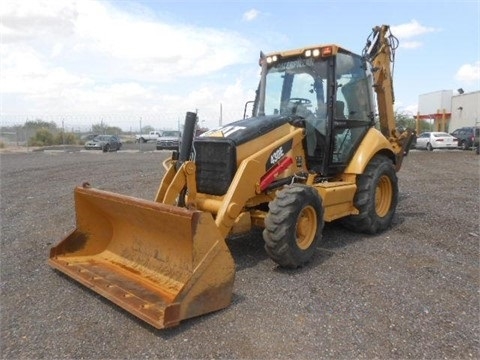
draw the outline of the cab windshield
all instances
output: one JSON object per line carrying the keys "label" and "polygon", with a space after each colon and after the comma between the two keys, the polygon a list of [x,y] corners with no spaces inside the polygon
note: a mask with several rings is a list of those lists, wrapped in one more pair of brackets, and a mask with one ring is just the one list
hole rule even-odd
{"label": "cab windshield", "polygon": [[[335,56],[325,57],[310,57],[298,56],[290,58],[280,58],[274,62],[264,66],[264,83],[259,88],[259,105],[255,107],[256,115],[298,116],[305,119],[307,150],[308,156],[317,159],[327,159],[329,164],[345,164],[351,156],[355,148],[373,122],[373,101],[371,89],[372,83],[371,71],[363,58],[347,51],[339,50]],[[327,149],[326,140],[327,136],[329,145]]]}
{"label": "cab windshield", "polygon": [[312,58],[296,58],[279,62],[270,67],[266,76],[265,103],[265,115],[298,115],[303,117],[307,120],[313,120],[313,117],[326,120],[327,61],[321,59],[315,60]]}

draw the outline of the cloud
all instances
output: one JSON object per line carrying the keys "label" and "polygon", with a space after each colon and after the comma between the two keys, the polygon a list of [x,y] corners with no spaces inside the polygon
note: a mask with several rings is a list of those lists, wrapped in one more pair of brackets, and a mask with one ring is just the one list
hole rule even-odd
{"label": "cloud", "polygon": [[[115,2],[59,0],[15,1],[5,0],[0,8],[0,21],[2,70],[0,74],[0,94],[2,98],[2,114],[21,111],[61,112],[116,112],[120,111],[169,112],[184,113],[186,104],[205,109],[215,100],[214,110],[218,113],[218,102],[223,96],[224,89],[220,83],[216,87],[204,88],[196,83],[201,76],[213,77],[231,66],[243,66],[257,51],[257,47],[236,32],[158,20],[147,11],[124,11]],[[251,9],[248,19],[254,19],[259,13]],[[15,107],[22,102],[21,110]],[[245,99],[236,99],[243,104]]]}
{"label": "cloud", "polygon": [[468,83],[478,83],[480,80],[480,61],[478,61],[472,64],[465,64],[461,66],[458,70],[455,75],[455,79],[458,81]]}
{"label": "cloud", "polygon": [[420,41],[416,40],[416,38],[429,33],[441,31],[441,30],[437,28],[429,27],[422,25],[416,20],[412,20],[408,23],[402,24],[394,26],[391,26],[391,30],[392,34],[400,40],[400,47],[407,49],[413,49],[420,48],[424,44]]}
{"label": "cloud", "polygon": [[245,21],[248,22],[252,21],[258,17],[260,13],[258,10],[254,9],[250,9],[250,10],[244,13],[242,18],[244,22]]}
{"label": "cloud", "polygon": [[47,58],[33,49],[25,46],[18,47],[8,47],[8,51],[0,52],[2,56],[2,71],[0,75],[1,89],[1,93],[14,93],[44,96],[48,92],[58,94],[66,87],[76,87],[94,83],[87,77],[69,72],[62,67],[48,62]]}
{"label": "cloud", "polygon": [[[29,47],[42,56],[67,60],[74,56],[78,60],[87,61],[94,71],[107,64],[104,69],[110,75],[141,80],[159,81],[208,74],[245,61],[245,54],[253,49],[250,42],[235,32],[196,27],[183,24],[159,22],[138,13],[132,14],[122,11],[103,1],[31,1],[11,2],[7,0],[7,5],[0,10],[1,28],[3,38],[2,55],[19,47]],[[116,70],[122,72],[111,74]]]}
{"label": "cloud", "polygon": [[55,38],[72,35],[74,29],[74,23],[78,15],[73,3],[54,0],[22,1],[17,1],[7,0],[2,3],[0,10],[0,28],[2,36],[2,43],[37,40],[35,41],[41,41],[47,36],[54,36]]}
{"label": "cloud", "polygon": [[441,30],[431,27],[427,27],[420,24],[417,20],[413,19],[409,23],[392,26],[391,29],[392,33],[399,39],[408,39],[422,35],[428,33],[440,31]]}

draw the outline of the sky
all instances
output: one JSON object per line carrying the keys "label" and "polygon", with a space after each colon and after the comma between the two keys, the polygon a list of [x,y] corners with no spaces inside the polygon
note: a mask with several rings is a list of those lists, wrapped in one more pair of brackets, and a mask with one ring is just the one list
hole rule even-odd
{"label": "sky", "polygon": [[480,90],[480,1],[407,1],[324,1],[320,0],[274,1],[249,1],[79,0],[3,0],[0,9],[0,125],[17,124],[30,120],[40,119],[76,129],[87,127],[101,122],[133,132],[146,124],[156,129],[175,129],[182,123],[187,111],[197,111],[202,126],[210,128],[243,118],[244,103],[252,99],[259,80],[258,53],[291,49],[316,44],[335,43],[360,54],[372,29],[375,25],[388,24],[399,41],[394,70],[395,110],[413,115],[417,113],[419,95],[437,91],[463,89],[468,92]]}

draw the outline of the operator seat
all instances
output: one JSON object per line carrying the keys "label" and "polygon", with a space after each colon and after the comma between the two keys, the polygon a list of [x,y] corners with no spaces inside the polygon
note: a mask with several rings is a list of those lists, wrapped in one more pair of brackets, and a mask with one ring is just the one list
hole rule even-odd
{"label": "operator seat", "polygon": [[342,119],[346,120],[347,119],[345,115],[345,104],[343,101],[339,101],[337,100],[335,104],[335,112],[334,117],[337,119]]}

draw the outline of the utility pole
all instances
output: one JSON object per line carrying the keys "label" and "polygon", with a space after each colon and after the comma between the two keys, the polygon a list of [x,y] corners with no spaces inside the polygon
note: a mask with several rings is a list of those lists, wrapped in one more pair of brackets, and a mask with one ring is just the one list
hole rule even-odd
{"label": "utility pole", "polygon": [[64,119],[62,119],[62,143],[64,152],[66,152],[65,143],[65,132]]}
{"label": "utility pole", "polygon": [[222,103],[220,103],[220,111],[219,122],[219,126],[222,126],[223,118],[223,112]]}

